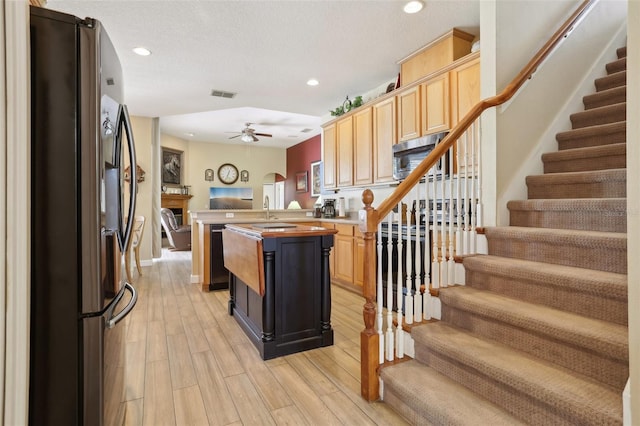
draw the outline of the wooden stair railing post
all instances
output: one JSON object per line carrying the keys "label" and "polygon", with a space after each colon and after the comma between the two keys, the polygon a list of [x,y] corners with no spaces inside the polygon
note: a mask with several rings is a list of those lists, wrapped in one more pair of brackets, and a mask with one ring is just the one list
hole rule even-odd
{"label": "wooden stair railing post", "polygon": [[363,316],[365,328],[360,334],[361,344],[361,396],[368,401],[374,401],[379,399],[379,336],[375,328],[376,308],[376,276],[375,272],[376,262],[375,232],[378,224],[378,215],[376,210],[371,207],[374,199],[373,193],[369,188],[363,192],[362,199],[365,208],[360,213],[360,229],[364,235],[363,272],[363,295],[365,302],[363,309]]}

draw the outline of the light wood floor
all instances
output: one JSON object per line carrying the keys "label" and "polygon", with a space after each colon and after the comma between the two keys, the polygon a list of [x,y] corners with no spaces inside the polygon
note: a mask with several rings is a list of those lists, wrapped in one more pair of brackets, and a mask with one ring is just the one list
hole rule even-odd
{"label": "light wood floor", "polygon": [[145,268],[141,277],[133,267],[134,286],[140,291],[138,303],[125,322],[126,332],[126,396],[124,424],[131,425],[311,425],[401,425],[407,423],[382,402],[368,403],[360,397],[359,333],[362,328],[362,298],[334,285],[332,292],[332,321],[335,345],[262,362],[257,351],[231,316],[227,314],[228,291],[200,292],[199,285],[189,283],[191,268],[190,252],[171,252],[164,249],[162,258]]}

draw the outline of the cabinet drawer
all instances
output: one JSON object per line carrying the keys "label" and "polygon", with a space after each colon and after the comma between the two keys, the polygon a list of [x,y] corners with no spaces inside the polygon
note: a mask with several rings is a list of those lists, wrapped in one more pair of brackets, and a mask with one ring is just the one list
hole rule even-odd
{"label": "cabinet drawer", "polygon": [[349,236],[353,236],[354,234],[354,227],[353,225],[341,224],[335,224],[335,229],[338,230],[339,235]]}

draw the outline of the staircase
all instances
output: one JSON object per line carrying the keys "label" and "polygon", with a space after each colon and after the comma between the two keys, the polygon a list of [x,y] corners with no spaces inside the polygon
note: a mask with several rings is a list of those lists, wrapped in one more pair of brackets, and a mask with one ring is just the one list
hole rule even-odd
{"label": "staircase", "polygon": [[510,226],[487,228],[488,255],[465,257],[466,285],[441,289],[442,320],[411,328],[411,335],[415,343],[415,359],[383,368],[380,374],[384,384],[383,399],[414,424],[468,424],[473,425],[558,424],[605,425],[622,423],[622,392],[628,376],[626,215],[626,47],[616,51],[619,59],[606,65],[607,76],[595,80],[596,93],[583,98],[585,110],[571,115],[572,129],[556,135],[559,151],[542,155],[545,174],[527,177],[528,200],[509,202]]}

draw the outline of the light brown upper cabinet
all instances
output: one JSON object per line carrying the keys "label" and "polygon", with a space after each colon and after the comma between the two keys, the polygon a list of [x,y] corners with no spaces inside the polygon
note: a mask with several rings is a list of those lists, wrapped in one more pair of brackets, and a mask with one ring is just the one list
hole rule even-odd
{"label": "light brown upper cabinet", "polygon": [[373,179],[375,183],[388,182],[393,180],[392,171],[392,149],[393,145],[397,143],[396,122],[396,97],[391,97],[374,105],[373,106]]}
{"label": "light brown upper cabinet", "polygon": [[353,185],[353,114],[340,120],[336,124],[337,158],[337,186],[341,187]]}
{"label": "light brown upper cabinet", "polygon": [[464,63],[450,72],[450,77],[451,97],[452,103],[451,107],[452,115],[452,124],[457,124],[471,108],[480,101],[480,58],[478,57],[470,61]]}
{"label": "light brown upper cabinet", "polygon": [[421,136],[420,113],[420,86],[416,85],[404,91],[397,95],[398,119],[398,141],[400,142],[416,138]]}
{"label": "light brown upper cabinet", "polygon": [[324,188],[336,188],[336,127],[335,123],[333,123],[323,128],[322,138],[323,150],[323,184]]}
{"label": "light brown upper cabinet", "polygon": [[353,173],[355,185],[365,184],[369,184],[373,182],[373,174],[372,170],[373,152],[372,134],[373,128],[372,107],[367,107],[353,115],[354,159],[354,171]]}
{"label": "light brown upper cabinet", "polygon": [[445,73],[421,84],[421,101],[422,135],[437,133],[449,130],[451,126],[450,115],[450,96],[449,73]]}

